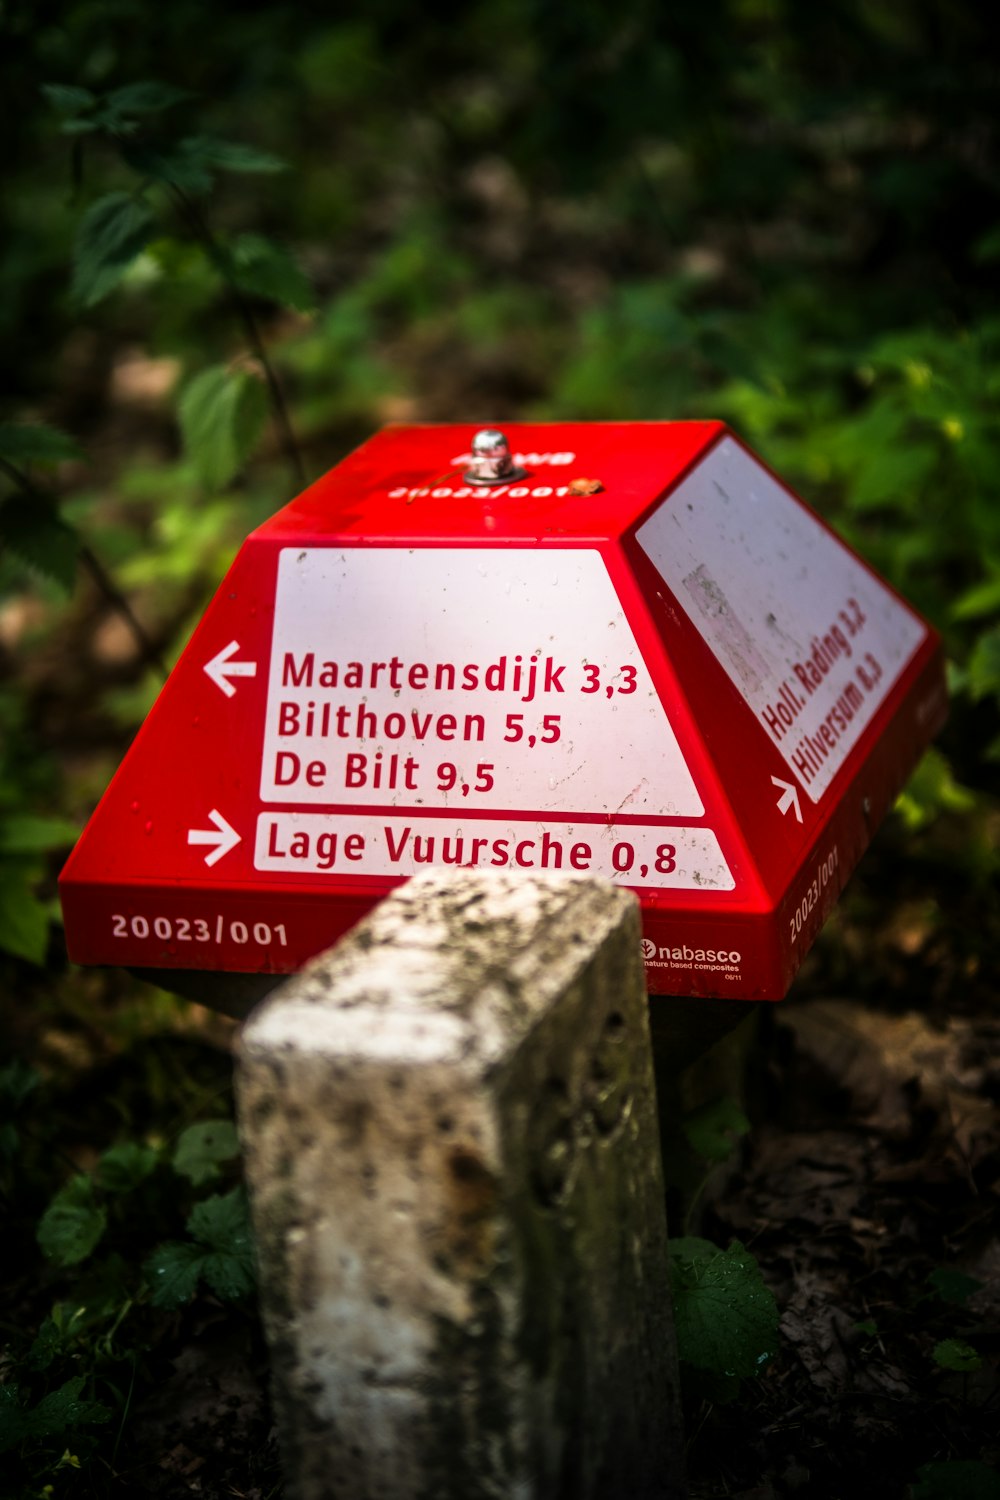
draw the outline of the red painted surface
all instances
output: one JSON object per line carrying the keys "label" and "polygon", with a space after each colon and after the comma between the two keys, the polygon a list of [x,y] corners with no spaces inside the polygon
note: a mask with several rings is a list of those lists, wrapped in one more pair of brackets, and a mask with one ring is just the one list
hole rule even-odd
{"label": "red painted surface", "polygon": [[[709,561],[668,582],[676,552],[699,558],[684,481],[742,453],[720,423],[509,425],[506,432],[529,477],[502,490],[472,489],[461,478],[474,426],[390,428],[376,436],[248,538],[73,853],[60,880],[70,957],[81,963],[278,973],[293,971],[337,938],[401,878],[415,837],[477,861],[609,871],[640,894],[650,992],[780,999],[876,827],[946,712],[942,658],[936,634],[813,519],[800,521],[807,544],[862,579],[868,615],[861,626],[844,598],[845,648],[831,642],[822,686],[806,688],[809,640],[781,643],[784,573],[801,620],[804,563],[773,527],[811,513],[786,494],[705,486],[701,501]],[[394,688],[388,663],[369,692],[373,665],[355,628],[343,650],[337,589],[352,600],[371,576],[385,592],[370,605],[373,640],[399,609],[402,635]],[[305,649],[292,649],[299,598],[316,660],[355,661],[366,682],[357,688],[281,687],[281,673],[304,676]],[[446,642],[456,664],[475,662],[479,676],[460,704],[472,713],[464,744],[444,696],[422,682],[418,665],[442,661]],[[766,501],[778,546],[726,595],[712,571],[732,579],[733,547],[761,548],[758,518]],[[486,654],[537,665],[534,692],[484,689]],[[680,761],[670,788],[651,786],[653,727],[665,716]],[[317,713],[344,708],[340,734],[306,736],[307,691]],[[824,731],[815,718],[828,674],[847,695]],[[776,650],[782,652],[786,727],[776,697],[760,708]],[[591,629],[603,649],[577,659],[570,633]],[[656,564],[642,538],[650,516],[664,522]],[[488,646],[476,636],[480,597],[494,622]],[[566,493],[573,478],[600,479],[597,495]],[[895,666],[871,649],[878,630],[896,653]],[[817,602],[816,641],[838,613]],[[377,711],[378,734],[360,735],[358,714]],[[496,748],[500,723],[521,739]],[[419,626],[423,612],[434,625],[429,645]]]}

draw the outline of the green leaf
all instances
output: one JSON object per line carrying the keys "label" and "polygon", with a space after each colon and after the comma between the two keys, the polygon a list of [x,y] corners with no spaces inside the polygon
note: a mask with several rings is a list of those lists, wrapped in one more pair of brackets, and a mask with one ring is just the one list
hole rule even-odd
{"label": "green leaf", "polygon": [[0,865],[0,949],[40,966],[45,963],[49,937],[49,916],[47,908],[35,895],[33,887],[38,873],[33,867],[12,861],[2,861]]}
{"label": "green leaf", "polygon": [[243,173],[276,173],[287,170],[287,164],[274,155],[240,143],[235,143],[208,136],[185,137],[181,144],[191,159],[221,170]]}
{"label": "green leaf", "polygon": [[954,1268],[942,1267],[934,1270],[928,1275],[927,1280],[939,1297],[948,1304],[962,1305],[976,1292],[982,1289],[984,1283]]}
{"label": "green leaf", "polygon": [[974,699],[1000,694],[1000,626],[996,626],[979,637],[969,659],[967,668],[970,691]]}
{"label": "green leaf", "polygon": [[161,82],[150,80],[125,86],[106,95],[106,102],[113,110],[123,115],[149,114],[162,112],[173,105],[193,97],[191,91]]}
{"label": "green leaf", "polygon": [[93,1181],[87,1176],[78,1174],[56,1196],[43,1215],[37,1230],[37,1240],[44,1254],[62,1267],[76,1264],[90,1255],[104,1234],[107,1221],[106,1212],[94,1202]]}
{"label": "green leaf", "polygon": [[101,1155],[97,1169],[97,1177],[101,1187],[110,1192],[118,1193],[131,1191],[149,1177],[157,1165],[158,1157],[156,1150],[137,1142],[126,1142],[109,1149]]}
{"label": "green leaf", "polygon": [[252,1294],[255,1286],[255,1271],[252,1247],[247,1246],[243,1251],[217,1252],[205,1256],[201,1263],[201,1275],[215,1295],[225,1301],[234,1301]]}
{"label": "green leaf", "polygon": [[174,1170],[191,1181],[197,1187],[220,1177],[218,1163],[230,1160],[239,1154],[239,1142],[235,1128],[230,1120],[222,1119],[198,1123],[187,1128],[179,1137],[172,1160]]}
{"label": "green leaf", "polygon": [[28,1366],[35,1371],[43,1371],[49,1367],[57,1356],[61,1354],[66,1342],[61,1328],[54,1318],[50,1316],[44,1320],[38,1333],[30,1348],[27,1359]]}
{"label": "green leaf", "polygon": [[85,1381],[85,1376],[78,1376],[68,1381],[57,1390],[44,1397],[33,1409],[26,1414],[25,1425],[26,1435],[36,1437],[48,1437],[81,1425],[103,1422],[110,1418],[111,1412],[99,1402],[80,1400]]}
{"label": "green leaf", "polygon": [[245,1190],[239,1187],[224,1195],[215,1195],[197,1204],[188,1221],[188,1230],[194,1238],[210,1248],[212,1253],[202,1259],[202,1274],[215,1294],[228,1301],[247,1294],[253,1289],[255,1276],[254,1250]]}
{"label": "green leaf", "polygon": [[71,293],[75,301],[84,308],[94,306],[114,289],[149,241],[153,232],[153,213],[142,199],[117,190],[92,203],[81,223],[74,248],[74,270]]}
{"label": "green leaf", "polygon": [[937,457],[935,448],[927,443],[912,442],[906,445],[869,453],[859,471],[849,493],[848,502],[853,510],[866,510],[889,504],[905,512],[913,508],[918,496],[928,481]]}
{"label": "green leaf", "polygon": [[0,547],[9,551],[25,565],[37,574],[55,581],[68,595],[74,587],[79,540],[75,531],[62,519],[53,503],[39,493],[19,491],[8,496],[0,505]]}
{"label": "green leaf", "polygon": [[46,99],[62,115],[73,116],[93,107],[97,102],[97,98],[90,90],[80,87],[56,84],[42,84],[41,90]]}
{"label": "green leaf", "polygon": [[1000,1500],[1000,1474],[987,1464],[973,1460],[936,1461],[923,1465],[918,1472],[917,1482],[913,1489],[913,1500]]}
{"label": "green leaf", "polygon": [[234,1300],[252,1292],[255,1280],[253,1247],[245,1191],[240,1187],[225,1195],[214,1195],[196,1206],[188,1220],[188,1231],[197,1243],[170,1242],[159,1247],[147,1261],[144,1270],[151,1289],[151,1301],[157,1307],[176,1308],[190,1300],[202,1279],[216,1295],[225,1300]]}
{"label": "green leaf", "polygon": [[127,163],[139,174],[174,186],[196,196],[207,194],[212,189],[213,177],[208,164],[187,148],[187,143],[130,143],[123,144],[122,153]]}
{"label": "green leaf", "polygon": [[213,1249],[227,1250],[235,1246],[240,1249],[250,1243],[250,1227],[245,1189],[238,1187],[225,1194],[215,1194],[201,1201],[193,1210],[187,1222],[188,1232],[197,1240]]}
{"label": "green leaf", "polygon": [[684,1118],[683,1125],[684,1134],[697,1154],[712,1162],[724,1162],[731,1156],[738,1139],[749,1131],[750,1123],[735,1101],[727,1097],[721,1097],[691,1112]]}
{"label": "green leaf", "polygon": [[996,569],[994,576],[974,586],[959,596],[951,610],[952,618],[959,620],[981,618],[996,613],[1000,608],[1000,569]]}
{"label": "green leaf", "polygon": [[936,1344],[933,1351],[933,1359],[940,1367],[948,1370],[966,1373],[981,1369],[983,1361],[976,1350],[969,1344],[961,1340],[950,1338]]}
{"label": "green leaf", "polygon": [[778,1315],[773,1295],[765,1285],[756,1259],[735,1240],[726,1251],[717,1250],[714,1256],[699,1253],[692,1257],[679,1253],[676,1240],[671,1246],[670,1277],[680,1358],[696,1368],[728,1377],[746,1378],[756,1374],[777,1347]]}
{"label": "green leaf", "polygon": [[197,1289],[204,1252],[199,1246],[190,1243],[168,1242],[155,1250],[145,1263],[144,1272],[151,1289],[151,1302],[155,1307],[170,1309],[181,1307],[189,1301]]}
{"label": "green leaf", "polygon": [[205,483],[212,487],[222,487],[241,469],[254,447],[263,429],[267,414],[267,397],[262,381],[246,370],[231,371],[222,365],[204,370],[184,387],[179,404],[179,418],[184,445]]}
{"label": "green leaf", "polygon": [[916,770],[897,799],[895,808],[910,830],[918,830],[930,824],[942,813],[967,813],[976,806],[975,794],[958,783],[947,760],[939,750],[932,746],[920,761]]}
{"label": "green leaf", "polygon": [[58,429],[43,423],[0,423],[0,457],[16,465],[34,462],[52,464],[84,457],[83,452],[72,438]]}
{"label": "green leaf", "polygon": [[311,311],[315,305],[315,297],[311,285],[298,263],[289,251],[259,235],[246,234],[239,237],[232,248],[230,258],[233,277],[239,287],[252,295],[262,297],[298,311]]}
{"label": "green leaf", "polygon": [[11,1114],[20,1109],[29,1096],[38,1086],[42,1077],[36,1070],[19,1058],[15,1059],[0,1070],[0,1108]]}
{"label": "green leaf", "polygon": [[61,819],[26,814],[0,817],[0,855],[8,854],[21,855],[26,854],[45,853],[64,848],[75,842],[79,834],[79,828],[77,824]]}
{"label": "green leaf", "polygon": [[80,1425],[108,1421],[111,1415],[109,1409],[100,1403],[92,1401],[81,1401],[80,1397],[86,1377],[78,1376],[68,1381],[56,1391],[49,1394],[28,1414],[26,1426],[29,1435],[42,1437],[54,1435]]}

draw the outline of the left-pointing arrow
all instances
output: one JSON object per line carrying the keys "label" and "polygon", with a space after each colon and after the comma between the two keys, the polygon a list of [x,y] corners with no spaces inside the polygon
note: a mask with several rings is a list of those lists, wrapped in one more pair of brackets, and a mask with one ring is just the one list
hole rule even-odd
{"label": "left-pointing arrow", "polygon": [[241,841],[241,837],[236,831],[217,810],[213,809],[208,814],[209,820],[215,825],[213,829],[192,829],[188,831],[188,845],[200,845],[213,846],[209,853],[205,855],[205,864],[212,866]]}
{"label": "left-pointing arrow", "polygon": [[240,650],[238,641],[233,640],[208,662],[204,664],[203,669],[228,698],[234,696],[236,689],[228,678],[236,676],[255,676],[257,672],[257,663],[249,660],[232,660],[233,655]]}

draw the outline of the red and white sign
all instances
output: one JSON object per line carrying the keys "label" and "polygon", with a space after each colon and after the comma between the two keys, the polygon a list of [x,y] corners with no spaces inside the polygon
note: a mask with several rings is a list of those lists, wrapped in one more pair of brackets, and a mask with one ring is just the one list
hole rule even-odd
{"label": "red and white sign", "polygon": [[[72,958],[154,968],[288,972],[333,941],[394,884],[429,864],[558,869],[602,875],[638,891],[644,912],[643,951],[652,992],[779,998],[896,791],[945,713],[942,663],[934,632],[718,423],[511,426],[508,437],[526,477],[492,489],[466,484],[456,469],[475,431],[470,427],[393,428],[377,436],[249,538],[62,874],[61,889]],[[574,494],[574,476],[601,480],[597,494]]]}

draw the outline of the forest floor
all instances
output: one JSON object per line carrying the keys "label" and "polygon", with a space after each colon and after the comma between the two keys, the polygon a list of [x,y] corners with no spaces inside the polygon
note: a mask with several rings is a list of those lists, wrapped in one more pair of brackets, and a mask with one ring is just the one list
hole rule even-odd
{"label": "forest floor", "polygon": [[[924,1465],[958,1459],[1000,1466],[1000,1018],[984,1000],[980,979],[966,977],[957,1006],[940,993],[948,967],[948,951],[926,952],[927,932],[897,906],[879,931],[857,929],[851,912],[867,903],[856,898],[822,943],[790,1000],[765,1010],[751,1061],[753,1127],[724,1189],[705,1212],[699,1231],[724,1244],[735,1236],[756,1255],[781,1313],[779,1351],[732,1405],[710,1406],[692,1400],[686,1413],[691,1499],[846,1500],[866,1496],[905,1500]],[[202,1297],[162,1324],[145,1348],[127,1420],[100,1494],[276,1500],[283,1490],[267,1395],[265,1354],[255,1314]],[[119,975],[65,973],[61,1000],[26,1006],[14,1026],[23,1053],[48,1075],[63,1132],[59,1149],[83,1166],[124,1117],[140,1136],[175,1095],[194,1090],[202,1101],[227,1099],[233,1023],[193,1006],[170,1005]],[[41,1319],[52,1277],[41,1289],[21,1267],[3,1289],[8,1319]],[[861,944],[868,979],[863,996],[825,992],[832,957]],[[978,1469],[961,1489],[951,1469],[946,1486],[917,1489],[919,1497],[990,1496]],[[948,1370],[934,1359],[946,1339],[976,1349],[977,1368]],[[894,858],[891,837],[871,855],[868,892],[882,885]],[[121,1045],[121,1015],[139,1016],[146,1006],[127,1047]]]}
{"label": "forest floor", "polygon": [[[743,1500],[906,1500],[986,1500],[1000,1485],[983,1467],[936,1477],[923,1466],[954,1461],[1000,1468],[1000,1014],[996,903],[961,844],[969,827],[955,822],[911,838],[895,815],[879,835],[786,1003],[767,1009],[752,1061],[751,1130],[724,1190],[704,1213],[700,1231],[723,1245],[736,1237],[756,1255],[782,1315],[779,1352],[733,1404],[706,1406],[692,1400],[687,1411],[689,1483],[693,1500],[739,1497]],[[83,1171],[124,1132],[138,1141],[229,1109],[232,1023],[110,972],[73,970],[55,953],[46,972],[8,964],[4,1025],[8,1047],[40,1071],[53,1151]],[[266,1391],[266,1359],[254,1310],[224,1305],[203,1292],[185,1310],[139,1327],[125,1416],[100,1467],[99,1491],[63,1467],[38,1495],[273,1500],[281,1494],[280,1468]],[[32,656],[12,646],[39,738],[75,785],[81,807],[97,795],[124,735],[98,708],[108,688],[128,689],[141,674],[133,643],[114,616],[84,590],[61,625]],[[45,1201],[36,1194],[12,1203],[12,1254],[1,1284],[7,1330],[37,1330],[55,1298],[78,1295],[70,1281],[39,1264],[33,1229]],[[6,609],[7,644],[33,625]]]}

